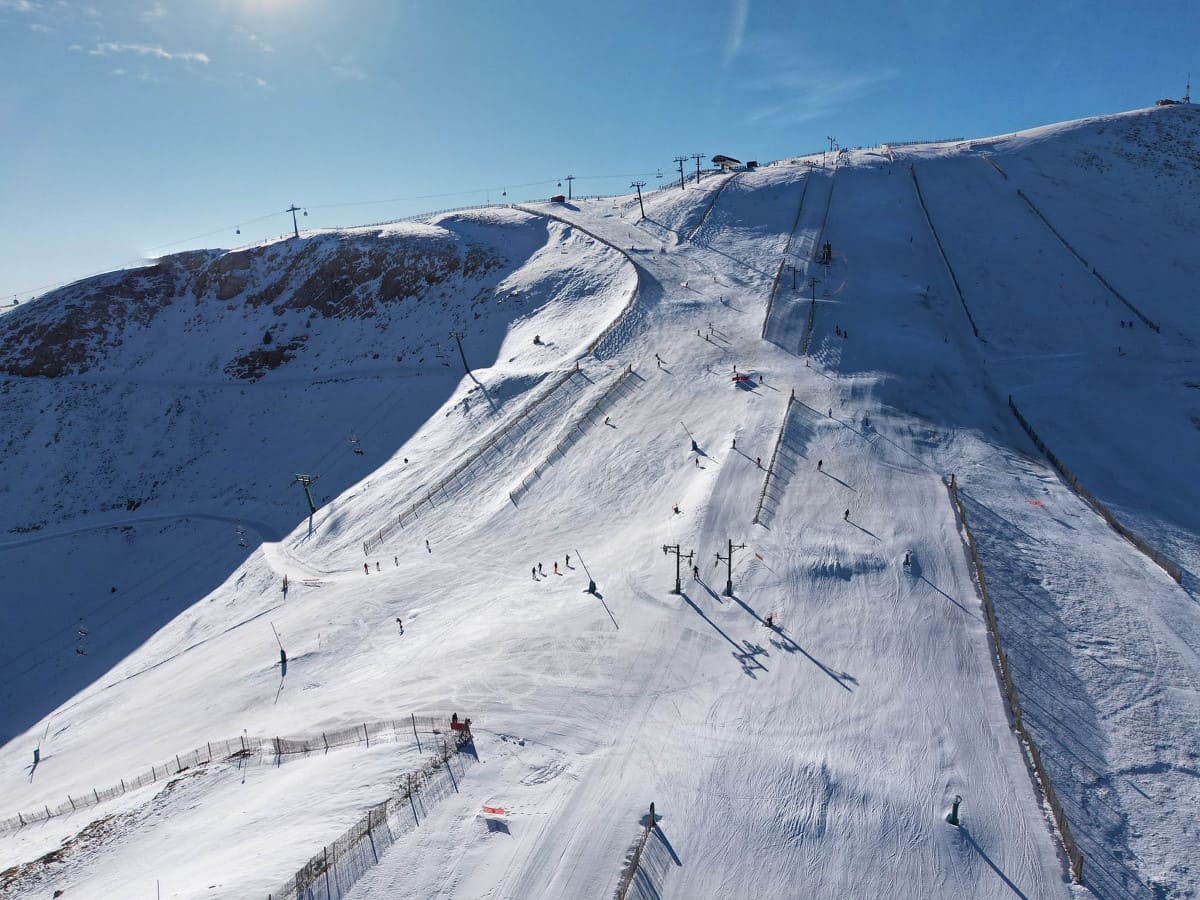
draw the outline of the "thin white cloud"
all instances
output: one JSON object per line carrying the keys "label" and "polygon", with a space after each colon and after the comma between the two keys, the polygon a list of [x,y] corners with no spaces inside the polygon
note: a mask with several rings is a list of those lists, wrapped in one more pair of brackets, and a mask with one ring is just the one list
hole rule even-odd
{"label": "thin white cloud", "polygon": [[117,68],[112,70],[110,74],[120,77],[126,75],[126,70],[122,68]]}
{"label": "thin white cloud", "polygon": [[30,13],[38,11],[41,5],[31,0],[0,0],[0,10],[6,10],[21,13]]}
{"label": "thin white cloud", "polygon": [[55,29],[49,26],[39,23],[34,23],[30,25],[30,29],[35,32],[42,33],[54,33]]}
{"label": "thin white cloud", "polygon": [[269,82],[265,79],[261,77],[243,72],[237,72],[233,74],[233,78],[240,83],[253,86],[265,92],[271,92],[272,88]]}
{"label": "thin white cloud", "polygon": [[741,84],[744,89],[760,95],[761,99],[751,108],[746,117],[748,124],[794,125],[818,119],[837,109],[862,98],[881,85],[896,78],[899,73],[893,69],[885,68],[869,72],[855,73],[834,73],[818,69],[783,71],[767,76],[749,79]]}
{"label": "thin white cloud", "polygon": [[142,12],[141,17],[142,21],[147,22],[153,22],[163,19],[167,14],[167,10],[159,3],[155,3],[152,7]]}
{"label": "thin white cloud", "polygon": [[265,53],[274,53],[275,49],[272,45],[255,33],[249,31],[241,26],[235,26],[235,31],[251,44],[260,52]]}
{"label": "thin white cloud", "polygon": [[368,79],[367,73],[359,67],[352,65],[344,65],[336,64],[330,66],[330,71],[339,78],[347,80],[356,80],[360,81]]}
{"label": "thin white cloud", "polygon": [[723,65],[728,67],[736,57],[740,51],[744,40],[746,25],[749,15],[750,0],[732,0],[731,19],[731,25],[727,39],[723,61]]}
{"label": "thin white cloud", "polygon": [[794,40],[778,34],[757,34],[745,37],[746,51],[739,64],[740,74],[731,81],[744,97],[745,121],[752,125],[792,126],[821,118],[841,107],[860,101],[901,74],[897,69],[881,66],[850,70],[843,63],[828,59],[819,51],[796,46]]}
{"label": "thin white cloud", "polygon": [[167,60],[175,60],[208,64],[211,60],[205,53],[192,51],[178,52],[170,52],[159,46],[116,42],[104,42],[97,45],[95,49],[89,51],[89,55],[104,56],[119,53],[133,53],[138,55]]}

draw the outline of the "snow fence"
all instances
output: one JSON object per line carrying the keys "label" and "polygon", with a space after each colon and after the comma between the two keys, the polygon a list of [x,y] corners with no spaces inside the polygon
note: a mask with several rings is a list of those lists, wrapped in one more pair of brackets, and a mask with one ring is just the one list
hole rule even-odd
{"label": "snow fence", "polygon": [[1134,532],[1122,524],[1080,481],[1045,444],[1016,406],[1010,394],[1007,402],[1014,415],[1032,441],[1051,463],[1072,490],[1090,506],[1119,534],[1128,540],[1139,550],[1165,571],[1177,584],[1182,582],[1182,569]]}
{"label": "snow fence", "polygon": [[268,900],[339,900],[347,894],[369,869],[378,864],[384,852],[411,828],[419,825],[428,808],[451,792],[456,792],[467,763],[476,760],[470,731],[455,731],[453,739],[442,735],[439,742],[432,747],[434,754],[419,768],[400,777],[391,796],[367,810],[363,817],[331,844],[323,847],[278,890],[268,895]]}
{"label": "snow fence", "polygon": [[976,543],[967,521],[965,508],[959,496],[955,476],[951,475],[948,487],[952,503],[962,527],[985,613],[987,629],[994,647],[996,662],[1016,732],[1027,753],[1027,758],[1056,824],[1068,863],[1072,879],[1076,883],[1082,883],[1083,855],[1074,839],[1064,809],[1056,794],[1037,747],[1024,723],[1021,706],[1007,657],[1003,647],[992,601],[986,582]]}
{"label": "snow fence", "polygon": [[919,201],[942,258],[976,338],[986,343],[979,330],[965,299],[964,294],[935,227],[922,193],[914,164],[910,166],[910,171]]}
{"label": "snow fence", "polygon": [[763,510],[768,494],[768,489],[775,477],[775,469],[780,448],[788,425],[795,400],[795,390],[793,387],[786,405],[782,423],[773,449],[756,509],[752,524],[764,524],[762,520]]}
{"label": "snow fence", "polygon": [[1134,313],[1149,327],[1156,332],[1160,332],[1160,326],[1153,321],[1107,281],[1057,229],[1025,193],[1018,187],[1016,192],[1025,202],[1031,210],[1055,236],[1072,255],[1115,297]]}
{"label": "snow fence", "polygon": [[614,900],[625,900],[639,868],[648,837],[654,831],[656,824],[655,804],[651,802],[648,814],[645,818],[642,833],[636,845],[631,850],[628,856],[616,891],[614,895]]}
{"label": "snow fence", "polygon": [[765,340],[779,283],[788,258],[791,254],[795,233],[800,221],[804,206],[804,202],[813,176],[811,169],[806,177],[796,216],[785,247],[784,256],[777,271],[769,294],[767,306],[760,337]]}
{"label": "snow fence", "polygon": [[[520,484],[508,492],[510,499],[515,504],[525,495],[547,469],[554,464],[556,456],[560,459],[565,457],[566,451],[595,424],[598,417],[618,399],[622,399],[632,388],[632,382],[628,380],[634,373],[631,363],[625,367],[613,382],[600,396],[566,431],[547,456],[522,478]],[[644,380],[640,376],[636,376],[639,381]]]}
{"label": "snow fence", "polygon": [[594,240],[618,252],[633,268],[635,276],[635,284],[629,299],[619,313],[601,332],[588,347],[587,353],[600,358],[599,347],[625,318],[634,305],[640,294],[642,281],[641,270],[629,253],[621,247],[572,221],[555,214],[518,205],[514,207],[530,214],[555,220],[589,236]]}
{"label": "snow fence", "polygon": [[717,201],[724,189],[730,185],[743,172],[737,172],[729,177],[714,191],[702,216],[699,222],[691,232],[686,235],[686,239],[691,241],[707,221]]}
{"label": "snow fence", "polygon": [[128,792],[162,781],[193,768],[211,763],[244,760],[264,754],[271,758],[279,758],[287,755],[320,752],[361,743],[384,743],[402,739],[411,732],[420,747],[420,734],[429,734],[435,740],[443,733],[450,718],[409,715],[409,719],[379,721],[357,724],[335,731],[328,731],[301,737],[255,737],[247,736],[212,742],[188,752],[178,754],[166,763],[102,790],[97,788],[78,795],[68,795],[67,801],[52,808],[47,804],[35,811],[21,813],[0,822],[0,832],[10,831],[55,817],[67,815],[118,797]]}
{"label": "snow fence", "polygon": [[434,499],[437,494],[448,496],[451,488],[461,485],[461,476],[471,470],[478,464],[486,462],[489,455],[496,451],[506,442],[511,443],[517,438],[523,435],[537,423],[536,414],[544,402],[574,378],[586,378],[580,371],[577,362],[574,368],[568,370],[552,380],[549,386],[506,424],[487,439],[475,452],[468,455],[458,466],[428,489],[424,496],[403,509],[398,515],[363,542],[364,555],[368,555],[394,533],[419,518],[421,509],[427,505],[431,508],[435,507]]}

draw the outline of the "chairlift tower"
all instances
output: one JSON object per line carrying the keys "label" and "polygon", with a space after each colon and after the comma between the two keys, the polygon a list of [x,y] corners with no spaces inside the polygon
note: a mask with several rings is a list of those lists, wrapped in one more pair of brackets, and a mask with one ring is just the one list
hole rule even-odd
{"label": "chairlift tower", "polygon": [[449,336],[455,339],[464,367],[466,374],[470,375],[471,371],[466,359],[462,344],[463,333],[459,331],[449,331]]}
{"label": "chairlift tower", "polygon": [[316,509],[311,493],[310,486],[320,477],[303,474],[296,474],[294,480],[288,486],[299,483],[303,486],[305,494],[310,510],[310,515],[315,515]]}
{"label": "chairlift tower", "polygon": [[566,180],[568,184],[568,200],[573,199],[572,190],[573,182],[577,176],[571,175],[567,175],[564,180]]}
{"label": "chairlift tower", "polygon": [[681,190],[685,190],[685,178],[683,169],[683,165],[689,157],[684,156],[680,156],[673,159],[677,165],[681,180],[680,182]]}
{"label": "chairlift tower", "polygon": [[663,549],[664,555],[674,553],[676,557],[676,571],[675,586],[672,593],[677,594],[682,594],[681,577],[681,560],[685,559],[690,562],[694,557],[694,550],[690,551],[687,555],[682,555],[679,543],[674,545],[663,545]]}
{"label": "chairlift tower", "polygon": [[715,554],[717,562],[724,561],[727,563],[727,583],[725,588],[722,592],[724,596],[733,597],[732,572],[732,555],[735,550],[745,549],[746,545],[743,543],[739,545],[733,545],[732,539],[728,539],[728,546],[727,555],[722,557],[719,553]]}
{"label": "chairlift tower", "polygon": [[[299,237],[297,220],[295,215],[297,211],[302,211],[293,203],[286,212],[290,212],[293,216],[294,234],[297,239]],[[307,215],[307,211],[303,209],[304,215]]]}
{"label": "chairlift tower", "polygon": [[700,184],[701,171],[700,162],[704,155],[700,153],[693,153],[690,157],[696,161],[696,183]]}
{"label": "chairlift tower", "polygon": [[646,185],[646,181],[636,181],[631,184],[637,191],[637,195],[641,214],[641,218],[645,219],[644,205],[643,205],[641,189]]}

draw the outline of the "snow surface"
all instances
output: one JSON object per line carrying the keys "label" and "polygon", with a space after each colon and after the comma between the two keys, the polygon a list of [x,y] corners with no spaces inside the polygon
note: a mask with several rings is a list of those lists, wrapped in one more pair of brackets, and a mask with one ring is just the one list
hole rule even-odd
{"label": "snow surface", "polygon": [[[18,630],[5,632],[0,817],[108,786],[188,749],[240,733],[294,734],[419,713],[470,715],[480,762],[352,888],[351,897],[611,897],[652,800],[659,818],[630,896],[1196,896],[1200,613],[1196,606],[1197,410],[1194,225],[1196,110],[1172,107],[1068,124],[983,141],[843,154],[836,173],[795,161],[647,195],[645,221],[629,198],[544,206],[614,246],[547,219],[506,209],[413,226],[412,240],[484,240],[510,261],[489,298],[533,297],[519,314],[489,319],[466,378],[374,364],[380,321],[313,324],[325,358],[304,357],[249,383],[209,372],[193,385],[146,336],[130,335],[97,375],[4,380],[4,414],[17,435],[4,464],[8,534],[0,556],[17,587]],[[23,881],[17,895],[213,897],[264,896],[380,800],[417,759],[404,744],[239,770],[223,765],[70,817],[0,834],[0,869],[31,861],[107,812],[125,812],[121,826]],[[1006,712],[978,593],[944,481],[952,471],[961,489],[1029,726],[1085,857],[1084,886],[1071,886],[1053,825]],[[1186,569],[1178,586],[1064,486],[1008,412],[1009,393],[1055,452],[1118,516]],[[265,313],[235,307],[170,345],[194,373],[234,334],[261,335]],[[1120,328],[1128,313],[1015,193],[1018,186],[1099,270],[1164,329]],[[162,484],[137,510],[80,508],[97,482],[142,487],[148,471]],[[422,301],[404,327],[445,348],[445,304]],[[976,341],[917,198],[910,165],[983,338]],[[322,475],[311,523],[289,478],[307,469]],[[768,295],[789,241],[800,284],[781,281],[762,341]],[[801,357],[812,275],[820,279],[809,359]],[[362,545],[415,503],[419,509],[365,558]],[[700,567],[673,595],[675,544]],[[760,524],[753,523],[780,428],[784,429]],[[733,597],[722,596],[727,542],[734,542]],[[273,626],[289,650],[290,673],[280,682]],[[79,617],[89,624],[86,658],[73,654]],[[810,261],[822,240],[835,250],[828,270]],[[954,795],[963,796],[960,828],[945,822]],[[252,547],[237,548],[232,523],[249,528]],[[162,412],[179,395],[186,401],[164,429]],[[597,357],[585,350],[615,320]],[[1110,250],[1134,247],[1137,265]]]}

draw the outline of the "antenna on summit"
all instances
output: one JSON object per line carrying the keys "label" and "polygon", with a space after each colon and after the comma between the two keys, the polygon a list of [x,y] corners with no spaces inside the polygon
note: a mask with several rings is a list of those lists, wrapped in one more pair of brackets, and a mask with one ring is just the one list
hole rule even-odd
{"label": "antenna on summit", "polygon": [[1186,104],[1190,104],[1190,74],[1189,72],[1187,79],[1183,101]]}

